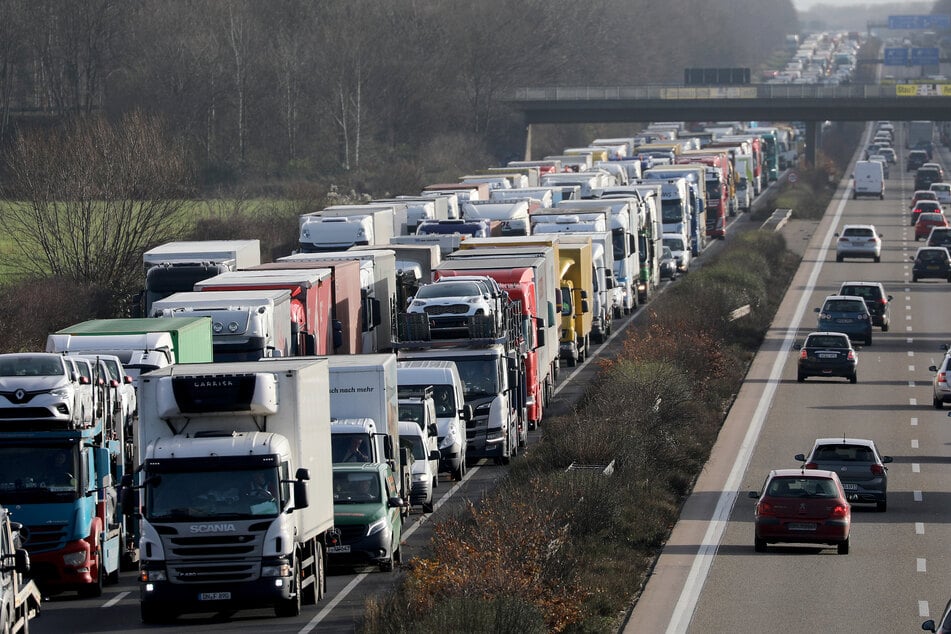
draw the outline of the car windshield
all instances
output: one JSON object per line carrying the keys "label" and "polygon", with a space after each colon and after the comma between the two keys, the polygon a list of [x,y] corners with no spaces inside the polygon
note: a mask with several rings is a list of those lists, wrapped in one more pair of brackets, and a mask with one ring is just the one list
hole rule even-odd
{"label": "car windshield", "polygon": [[427,460],[426,451],[421,437],[414,435],[400,435],[399,440],[401,447],[409,448],[415,460],[423,461]]}
{"label": "car windshield", "polygon": [[861,297],[866,300],[871,299],[880,299],[882,295],[878,287],[874,286],[843,286],[840,290],[840,295]]}
{"label": "car windshield", "polygon": [[398,409],[398,417],[400,421],[413,422],[417,423],[422,428],[425,417],[425,411],[422,403],[400,403]]}
{"label": "car windshield", "polygon": [[663,238],[663,245],[668,248],[672,251],[684,251],[684,243],[682,239],[676,238]]}
{"label": "car windshield", "polygon": [[63,363],[58,357],[39,357],[21,356],[0,358],[0,376],[6,377],[29,376],[50,376],[65,375]]}
{"label": "car windshield", "polygon": [[839,336],[827,335],[816,335],[808,338],[805,347],[812,348],[826,348],[847,349],[850,347],[848,338]]}
{"label": "car windshield", "polygon": [[421,287],[415,297],[422,299],[441,298],[482,296],[479,286],[474,282],[440,282]]}
{"label": "car windshield", "polygon": [[381,489],[378,474],[371,472],[335,472],[333,476],[333,495],[335,504],[358,504],[381,503]]}
{"label": "car windshield", "polygon": [[811,458],[810,462],[854,462],[869,463],[876,462],[873,450],[868,445],[842,444],[836,444],[834,445],[821,445],[816,447]]}
{"label": "car windshield", "polygon": [[805,477],[782,477],[772,479],[767,488],[766,496],[775,497],[799,498],[810,497],[835,498],[838,492],[834,482],[829,478]]}
{"label": "car windshield", "polygon": [[925,200],[921,202],[916,206],[918,211],[922,213],[927,212],[939,212],[941,208],[938,203]]}

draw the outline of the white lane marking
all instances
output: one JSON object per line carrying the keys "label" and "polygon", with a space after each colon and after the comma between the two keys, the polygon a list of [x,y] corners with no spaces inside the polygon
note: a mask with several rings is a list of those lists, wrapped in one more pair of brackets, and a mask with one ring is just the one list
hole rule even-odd
{"label": "white lane marking", "polygon": [[369,575],[369,573],[360,573],[352,580],[309,622],[298,631],[302,634],[306,634],[313,630],[316,625],[326,618],[337,604],[341,601]]}
{"label": "white lane marking", "polygon": [[911,442],[911,448],[914,449],[918,449],[919,447],[919,441],[916,439],[912,439]]}
{"label": "white lane marking", "polygon": [[906,343],[910,344],[913,343],[913,338],[909,337],[906,338]]}
{"label": "white lane marking", "polygon": [[[911,296],[906,296],[905,299],[907,301],[911,301]],[[910,309],[910,306],[906,306],[906,309]]]}
{"label": "white lane marking", "polygon": [[915,387],[915,382],[913,381],[908,381],[908,387]]}
{"label": "white lane marking", "polygon": [[917,404],[917,399],[915,398],[910,398],[909,401],[909,405],[914,406],[918,405]]}
{"label": "white lane marking", "polygon": [[918,600],[918,608],[919,618],[926,618],[930,617],[929,605],[928,601],[924,600]]}
{"label": "white lane marking", "polygon": [[911,468],[913,473],[920,473],[920,464],[918,463],[912,463]]}
{"label": "white lane marking", "polygon": [[914,356],[914,352],[912,351],[908,351],[907,354],[908,357],[912,357]]}
{"label": "white lane marking", "polygon": [[913,318],[912,317],[911,315],[906,315],[906,320],[909,321]]}
{"label": "white lane marking", "polygon": [[129,591],[125,591],[119,593],[114,597],[102,605],[101,608],[108,608],[114,606],[131,593]]}
{"label": "white lane marking", "polygon": [[910,365],[909,364],[908,369],[910,372],[914,372],[915,371],[915,367],[914,365]]}
{"label": "white lane marking", "polygon": [[917,426],[918,424],[918,418],[916,417],[912,417],[910,420],[911,426]]}
{"label": "white lane marking", "polygon": [[906,330],[907,332],[911,332],[912,331],[912,327],[910,326],[906,326]]}
{"label": "white lane marking", "polygon": [[913,493],[913,500],[916,502],[921,502],[923,498],[922,493],[922,491],[918,490],[914,490]]}
{"label": "white lane marking", "polygon": [[667,634],[676,634],[687,630],[719,544],[728,524],[730,512],[736,500],[740,483],[749,464],[759,435],[779,384],[783,370],[811,296],[815,289],[820,271],[825,261],[848,199],[848,189],[843,189],[842,195],[810,273],[786,334],[772,367],[762,395],[755,410],[731,471],[724,485],[708,527],[696,555],[666,630]]}
{"label": "white lane marking", "polygon": [[911,310],[911,305],[906,305],[905,308],[907,310]]}
{"label": "white lane marking", "polygon": [[916,522],[915,525],[915,530],[916,534],[921,535],[923,535],[925,531],[924,523],[922,522]]}
{"label": "white lane marking", "polygon": [[910,287],[907,287],[903,290],[906,292],[910,292]]}
{"label": "white lane marking", "polygon": [[916,565],[916,572],[926,572],[926,558],[917,558]]}

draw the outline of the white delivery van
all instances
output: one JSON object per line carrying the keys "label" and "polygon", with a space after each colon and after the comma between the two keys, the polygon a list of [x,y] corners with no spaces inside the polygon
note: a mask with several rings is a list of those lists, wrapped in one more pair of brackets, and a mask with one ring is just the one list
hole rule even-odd
{"label": "white delivery van", "polygon": [[858,161],[853,171],[853,199],[857,199],[860,196],[873,196],[884,200],[885,179],[883,166],[880,162],[874,161]]}

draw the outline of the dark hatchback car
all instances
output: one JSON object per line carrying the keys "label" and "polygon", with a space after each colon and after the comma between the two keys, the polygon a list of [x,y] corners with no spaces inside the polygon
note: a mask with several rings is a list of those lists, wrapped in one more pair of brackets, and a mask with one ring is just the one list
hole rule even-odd
{"label": "dark hatchback car", "polygon": [[850,503],[874,503],[878,512],[885,512],[887,508],[887,465],[893,461],[892,457],[881,455],[873,440],[854,438],[820,438],[815,441],[813,449],[808,456],[797,454],[794,459],[805,464],[804,469],[816,469],[832,471],[838,476],[846,495]]}
{"label": "dark hatchback car", "polygon": [[846,378],[853,384],[857,382],[857,355],[847,334],[835,332],[814,332],[809,334],[800,349],[797,371],[797,381],[801,383],[807,378],[813,376]]}
{"label": "dark hatchback car", "polygon": [[821,308],[816,308],[814,312],[818,313],[817,332],[834,332],[843,333],[854,339],[862,339],[866,345],[872,345],[872,319],[866,304],[862,298],[836,295],[831,295],[826,297]]}
{"label": "dark hatchback car", "polygon": [[838,294],[842,296],[855,296],[860,297],[864,300],[872,318],[873,325],[880,327],[884,333],[889,330],[890,322],[890,303],[893,297],[885,292],[883,285],[878,282],[856,281],[848,281],[841,284]]}
{"label": "dark hatchback car", "polygon": [[933,227],[930,232],[927,241],[927,246],[933,246],[946,247],[951,246],[951,227]]}
{"label": "dark hatchback car", "polygon": [[942,175],[940,170],[933,167],[921,167],[916,170],[914,186],[915,190],[922,189],[928,189],[932,183],[938,182],[942,182]]}
{"label": "dark hatchback car", "polygon": [[906,164],[906,170],[910,172],[919,169],[922,165],[930,160],[927,150],[913,150],[909,152]]}
{"label": "dark hatchback car", "polygon": [[912,281],[916,282],[922,279],[943,279],[951,282],[951,257],[946,247],[921,247],[911,259],[913,263],[912,272]]}

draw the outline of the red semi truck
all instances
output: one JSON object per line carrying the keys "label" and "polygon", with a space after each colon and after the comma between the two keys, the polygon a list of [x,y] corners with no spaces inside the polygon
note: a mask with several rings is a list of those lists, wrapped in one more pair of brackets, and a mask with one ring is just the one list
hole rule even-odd
{"label": "red semi truck", "polygon": [[292,270],[238,271],[223,273],[195,284],[195,291],[218,291],[284,289],[291,292],[291,312],[292,356],[334,355],[342,345],[342,324],[333,319],[332,284],[331,270],[324,269]]}
{"label": "red semi truck", "polygon": [[358,354],[362,352],[361,318],[361,270],[359,261],[330,260],[299,261],[295,262],[275,262],[249,267],[246,271],[287,271],[321,269],[330,269],[332,278],[333,321],[341,324],[341,344],[336,350],[336,354]]}
{"label": "red semi truck", "polygon": [[[488,276],[496,280],[512,301],[519,303],[523,325],[522,329],[527,343],[524,362],[525,374],[524,380],[528,426],[534,429],[541,421],[549,392],[544,380],[547,372],[541,372],[539,348],[546,346],[545,325],[536,305],[535,270],[521,258],[498,256],[490,258],[470,257],[446,260],[439,265],[434,274],[436,279],[463,276]],[[520,430],[520,438],[525,433]]]}

